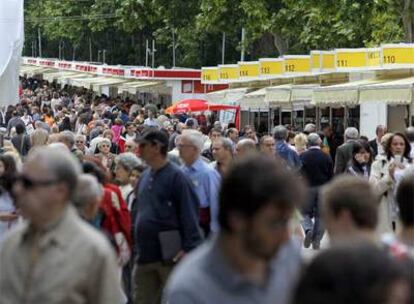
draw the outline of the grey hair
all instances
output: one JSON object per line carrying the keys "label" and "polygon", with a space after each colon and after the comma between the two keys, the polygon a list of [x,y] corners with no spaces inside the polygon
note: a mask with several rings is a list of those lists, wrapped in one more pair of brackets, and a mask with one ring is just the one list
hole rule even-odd
{"label": "grey hair", "polygon": [[74,191],[71,189],[76,189],[78,181],[78,177],[81,173],[81,168],[79,163],[73,156],[69,151],[65,145],[65,149],[56,147],[39,147],[32,152],[28,157],[26,163],[34,162],[39,163],[45,167],[57,181],[65,183],[67,186],[69,195],[68,199],[72,200],[74,196]]}
{"label": "grey hair", "polygon": [[314,133],[316,130],[316,125],[311,123],[308,123],[304,128],[304,132],[310,133]]}
{"label": "grey hair", "polygon": [[81,174],[78,179],[78,184],[76,188],[73,200],[74,205],[78,210],[82,210],[84,208],[90,203],[95,200],[101,199],[104,193],[103,187],[99,183],[96,177],[90,174]]}
{"label": "grey hair", "polygon": [[44,129],[40,128],[35,130],[30,134],[30,139],[32,146],[42,146],[47,144],[49,136],[49,133]]}
{"label": "grey hair", "polygon": [[143,165],[143,162],[133,153],[129,152],[125,152],[118,155],[115,160],[117,164],[117,165],[121,165],[123,167],[129,172],[138,167]]}
{"label": "grey hair", "polygon": [[196,130],[190,130],[184,129],[186,130],[183,130],[180,138],[184,138],[191,142],[197,149],[200,153],[203,150],[204,144],[203,134],[200,132]]}
{"label": "grey hair", "polygon": [[407,138],[409,141],[410,142],[414,142],[414,127],[410,126],[412,127],[408,127],[406,130],[406,134]]}
{"label": "grey hair", "polygon": [[217,141],[221,141],[222,145],[224,149],[233,153],[233,143],[229,138],[221,137],[217,139]]}
{"label": "grey hair", "polygon": [[309,133],[308,140],[308,146],[312,147],[315,146],[320,146],[321,144],[321,140],[320,136],[316,133],[311,133],[310,135]]}
{"label": "grey hair", "polygon": [[82,134],[77,134],[75,137],[75,141],[79,139],[81,139],[86,142],[86,136]]}
{"label": "grey hair", "polygon": [[243,138],[245,139],[241,139],[237,144],[237,147],[241,147],[247,150],[251,151],[256,150],[256,144],[252,139],[248,138]]}
{"label": "grey hair", "polygon": [[63,141],[69,144],[71,148],[72,147],[73,147],[75,143],[75,136],[73,132],[69,131],[65,130],[67,131],[63,131],[60,133],[59,140],[60,142]]}
{"label": "grey hair", "polygon": [[359,131],[354,127],[349,127],[345,130],[345,134],[344,134],[346,139],[358,139],[359,135]]}
{"label": "grey hair", "polygon": [[98,142],[97,147],[98,145],[98,149],[102,147],[101,146],[105,143],[111,146],[111,141],[107,138],[103,138]]}
{"label": "grey hair", "polygon": [[287,128],[281,125],[279,125],[275,127],[273,131],[273,135],[276,141],[285,140],[286,140],[288,135],[288,131]]}

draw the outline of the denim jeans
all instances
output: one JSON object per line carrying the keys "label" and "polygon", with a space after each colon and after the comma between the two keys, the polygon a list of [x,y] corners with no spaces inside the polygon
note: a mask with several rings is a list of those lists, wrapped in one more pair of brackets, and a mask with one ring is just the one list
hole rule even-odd
{"label": "denim jeans", "polygon": [[301,223],[305,233],[308,231],[312,231],[312,244],[319,244],[323,237],[324,233],[324,229],[321,221],[320,208],[319,197],[319,193],[320,187],[311,187],[309,193],[309,199],[307,203],[302,210],[303,219]]}

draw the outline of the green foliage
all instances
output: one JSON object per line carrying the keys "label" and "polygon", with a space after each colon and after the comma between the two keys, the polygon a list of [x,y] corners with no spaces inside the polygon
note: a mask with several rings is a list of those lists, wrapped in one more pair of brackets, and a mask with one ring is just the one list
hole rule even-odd
{"label": "green foliage", "polygon": [[255,60],[260,57],[307,53],[313,49],[331,49],[341,47],[355,47],[372,46],[390,42],[399,42],[409,39],[408,29],[411,25],[413,9],[410,1],[396,0],[303,0],[299,1],[295,0],[27,0],[25,4],[26,26],[26,40],[25,55],[32,55],[32,45],[36,42],[38,27],[42,31],[43,57],[58,57],[58,43],[64,43],[66,59],[72,59],[74,52],[76,60],[89,60],[89,39],[92,43],[93,60],[97,60],[98,50],[106,49],[107,63],[116,64],[144,65],[145,61],[145,42],[155,39],[157,51],[155,57],[156,65],[172,66],[173,31],[175,36],[176,66],[199,67],[221,63],[221,44],[223,31],[226,35],[226,63],[233,63],[239,61],[241,48],[241,29],[246,28],[246,39],[244,45],[247,60]]}

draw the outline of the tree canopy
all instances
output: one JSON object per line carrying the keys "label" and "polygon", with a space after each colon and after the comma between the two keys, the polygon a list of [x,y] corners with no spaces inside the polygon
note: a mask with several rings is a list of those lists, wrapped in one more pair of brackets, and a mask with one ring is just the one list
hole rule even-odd
{"label": "tree canopy", "polygon": [[[147,39],[151,50],[151,42],[155,39],[155,66],[163,65],[170,68],[173,63],[173,47],[175,47],[176,66],[196,67],[221,64],[222,60],[222,39],[225,32],[225,63],[234,63],[239,60],[242,47],[246,50],[246,60],[255,60],[261,57],[275,57],[286,54],[305,54],[312,50],[326,50],[337,48],[374,46],[383,43],[404,42],[413,42],[413,27],[412,18],[414,10],[412,0],[335,0],[168,0],[25,0],[25,31],[26,39],[24,52],[26,56],[39,55],[38,41],[40,32],[43,57],[67,59],[101,61],[105,50],[107,64],[145,65]],[[243,46],[241,40],[242,27],[246,34]]]}

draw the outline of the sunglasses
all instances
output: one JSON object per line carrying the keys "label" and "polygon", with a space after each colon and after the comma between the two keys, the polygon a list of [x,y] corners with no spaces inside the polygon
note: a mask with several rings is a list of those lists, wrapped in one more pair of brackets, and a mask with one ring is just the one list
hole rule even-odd
{"label": "sunglasses", "polygon": [[54,185],[58,183],[60,181],[55,180],[41,181],[36,181],[29,178],[26,176],[22,175],[18,177],[17,181],[20,182],[25,189],[31,189],[37,187],[44,187]]}

